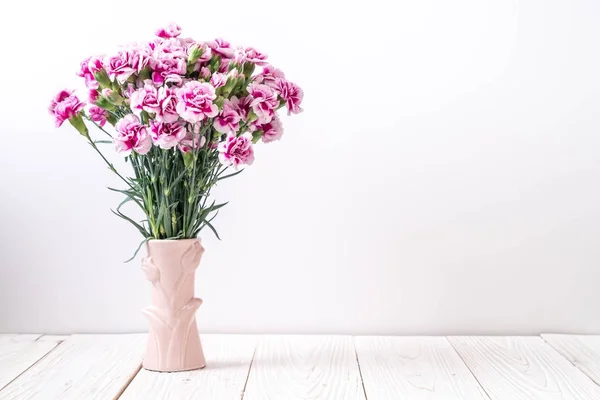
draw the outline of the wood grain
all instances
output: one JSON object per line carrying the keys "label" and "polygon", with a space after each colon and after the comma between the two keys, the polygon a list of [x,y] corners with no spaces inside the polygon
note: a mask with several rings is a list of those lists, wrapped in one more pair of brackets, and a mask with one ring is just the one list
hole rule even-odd
{"label": "wood grain", "polygon": [[600,400],[600,387],[596,385],[580,371],[574,367],[564,358],[538,337],[449,337],[450,341],[492,400],[534,400],[538,399],[549,400]]}
{"label": "wood grain", "polygon": [[256,336],[238,335],[202,335],[201,338],[208,365],[204,369],[177,373],[161,373],[153,372],[142,369],[136,376],[120,398],[120,400],[158,399],[163,400],[184,400],[211,399],[226,400],[231,399],[240,400],[244,389],[257,340]]}
{"label": "wood grain", "polygon": [[283,335],[261,337],[255,355],[243,399],[248,400],[293,400],[297,399],[324,400],[336,399],[345,400],[365,399],[352,338],[347,336],[299,336]]}
{"label": "wood grain", "polygon": [[593,380],[596,384],[600,385],[600,336],[582,335],[570,335],[548,334],[542,334],[543,339],[576,367]]}
{"label": "wood grain", "polygon": [[355,345],[367,398],[371,400],[394,400],[398,399],[425,400],[458,399],[463,400],[485,400],[489,399],[460,357],[445,337],[354,337]]}
{"label": "wood grain", "polygon": [[61,342],[67,339],[71,335],[43,335],[36,340],[37,341],[46,341],[57,342]]}
{"label": "wood grain", "polygon": [[0,393],[0,399],[5,400],[59,400],[104,400],[116,398],[139,370],[145,343],[145,335],[75,335],[68,338],[6,387]]}
{"label": "wood grain", "polygon": [[54,348],[59,343],[56,341],[49,341],[41,342],[37,341],[41,335],[0,335],[0,390],[11,382]]}

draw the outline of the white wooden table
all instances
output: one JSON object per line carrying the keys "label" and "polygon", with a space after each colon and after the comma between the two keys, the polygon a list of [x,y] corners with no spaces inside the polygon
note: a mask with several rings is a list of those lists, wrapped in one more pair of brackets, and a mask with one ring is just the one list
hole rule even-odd
{"label": "white wooden table", "polygon": [[0,400],[90,400],[94,399],[161,400],[243,399],[248,400],[318,400],[390,400],[394,399],[427,400],[455,399],[460,400],[526,400],[545,399],[600,400],[600,336],[544,335],[537,337],[404,337],[299,336],[201,335],[208,366],[202,370],[179,373],[154,373],[140,368],[146,339],[144,334],[125,335],[83,335],[63,336],[41,335],[0,335]]}

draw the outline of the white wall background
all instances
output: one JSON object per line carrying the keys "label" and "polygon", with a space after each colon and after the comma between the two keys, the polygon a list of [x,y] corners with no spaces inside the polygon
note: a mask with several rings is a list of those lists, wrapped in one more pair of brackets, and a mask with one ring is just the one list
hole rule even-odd
{"label": "white wall background", "polygon": [[176,20],[188,35],[202,40],[222,36],[237,44],[253,45],[271,55],[271,61],[305,89],[305,114],[284,120],[286,131],[282,142],[258,148],[256,163],[236,179],[228,180],[217,190],[218,199],[232,201],[217,218],[222,242],[206,232],[204,244],[207,250],[197,276],[197,292],[206,301],[197,314],[202,332],[393,333],[397,334],[526,333],[545,331],[600,333],[600,51],[600,4],[592,0],[552,1],[459,0],[338,2],[328,1],[117,1],[89,2],[56,0],[14,2],[0,16],[2,90],[0,98],[0,332],[121,332],[146,330],[146,323],[139,311],[149,300],[149,285],[136,262],[123,264],[141,240],[135,230],[109,212],[121,199],[104,187],[117,181],[70,126],[55,130],[45,107],[57,90],[80,84],[74,73],[84,56],[111,50],[123,42],[148,39],[159,25]]}

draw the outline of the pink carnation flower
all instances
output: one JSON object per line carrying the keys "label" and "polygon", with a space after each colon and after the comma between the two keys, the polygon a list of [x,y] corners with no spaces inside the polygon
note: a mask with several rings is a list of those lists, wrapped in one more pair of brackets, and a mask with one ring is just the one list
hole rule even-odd
{"label": "pink carnation flower", "polygon": [[76,116],[84,107],[85,103],[80,101],[78,97],[72,94],[74,91],[62,90],[54,97],[49,106],[49,113],[55,117],[55,121],[56,127],[60,127],[64,122]]}
{"label": "pink carnation flower", "polygon": [[102,96],[108,98],[112,96],[114,92],[112,89],[108,88],[103,88],[101,92]]}
{"label": "pink carnation flower", "polygon": [[205,67],[201,67],[200,74],[204,79],[207,79],[211,76],[211,72],[209,68]]}
{"label": "pink carnation flower", "polygon": [[183,38],[179,37],[177,38],[179,41],[180,45],[186,49],[186,50],[190,48],[192,45],[196,44],[196,41],[194,39],[190,38]]}
{"label": "pink carnation flower", "polygon": [[97,57],[89,57],[81,62],[80,69],[77,73],[77,76],[84,77],[86,86],[91,89],[96,89],[99,87],[99,83],[95,79],[93,74],[103,68],[101,59]]}
{"label": "pink carnation flower", "polygon": [[96,74],[94,73],[98,72],[104,68],[103,66],[103,62],[101,57],[100,57],[93,56],[88,59],[88,69],[91,74]]}
{"label": "pink carnation flower", "polygon": [[151,121],[150,128],[150,134],[154,142],[160,147],[164,149],[170,149],[179,144],[186,135],[185,127],[180,122],[168,123],[162,123],[155,121]]}
{"label": "pink carnation flower", "polygon": [[155,34],[159,37],[167,39],[168,38],[173,38],[178,37],[181,33],[181,27],[174,23],[170,23],[167,27],[161,28],[158,29]]}
{"label": "pink carnation flower", "polygon": [[159,110],[155,117],[156,121],[169,123],[177,121],[179,119],[179,115],[176,108],[178,100],[174,89],[163,86],[158,89],[158,98]]}
{"label": "pink carnation flower", "polygon": [[130,98],[132,94],[136,91],[136,87],[134,84],[130,83],[128,83],[127,88],[123,91],[123,95],[128,98]]}
{"label": "pink carnation flower", "polygon": [[88,96],[89,101],[92,103],[96,102],[98,99],[100,94],[99,93],[96,89],[89,89]]}
{"label": "pink carnation flower", "polygon": [[248,61],[246,54],[246,52],[244,48],[240,46],[241,47],[237,47],[234,51],[233,62],[234,62],[241,65],[247,61]]}
{"label": "pink carnation flower", "polygon": [[200,136],[200,125],[194,125],[191,132],[187,132],[185,136],[181,141],[177,147],[184,153],[191,151],[196,148],[202,148],[206,142],[206,138],[204,136]]}
{"label": "pink carnation flower", "polygon": [[303,92],[301,88],[295,84],[284,79],[281,78],[276,80],[274,90],[283,98],[286,103],[288,110],[288,115],[295,114],[302,112],[300,105],[303,99]]}
{"label": "pink carnation flower", "polygon": [[160,113],[161,109],[158,98],[158,92],[155,86],[149,80],[145,82],[144,87],[137,90],[130,95],[130,105],[132,110],[143,110],[149,113],[156,114]]}
{"label": "pink carnation flower", "polygon": [[231,96],[230,103],[234,106],[235,110],[240,116],[242,121],[248,121],[248,114],[251,108],[252,98],[249,96],[243,97],[239,99],[235,96]]}
{"label": "pink carnation flower", "polygon": [[274,87],[277,79],[280,78],[285,78],[284,73],[280,70],[268,64],[263,67],[263,69],[260,74],[254,76],[253,81],[258,83],[262,83],[270,87]]}
{"label": "pink carnation flower", "polygon": [[269,123],[263,125],[257,126],[257,130],[258,129],[263,131],[262,140],[265,143],[269,143],[273,141],[278,140],[282,137],[283,131],[282,123],[276,113],[274,117]]}
{"label": "pink carnation flower", "polygon": [[236,105],[231,102],[226,100],[223,106],[223,110],[221,112],[214,120],[213,125],[216,130],[221,133],[236,132],[239,130],[239,122],[241,118],[236,109]]}
{"label": "pink carnation flower", "polygon": [[107,111],[104,109],[96,106],[92,106],[89,110],[90,119],[95,122],[102,127],[104,126],[107,121]]}
{"label": "pink carnation flower", "polygon": [[223,142],[219,143],[217,149],[219,153],[219,159],[222,164],[226,166],[233,166],[237,169],[240,165],[251,165],[254,160],[254,154],[252,144],[252,137],[250,133],[246,133],[238,137],[234,134],[230,133]]}
{"label": "pink carnation flower", "polygon": [[[196,71],[200,71],[205,65],[205,63],[209,61],[212,57],[212,48],[208,47],[206,43],[193,43],[196,52],[202,52],[195,64],[194,69]],[[186,48],[187,58],[189,59],[192,48],[191,46]]]}
{"label": "pink carnation flower", "polygon": [[220,87],[225,85],[227,81],[227,75],[217,72],[218,73],[213,74],[210,80],[210,83],[216,88]]}
{"label": "pink carnation flower", "polygon": [[186,60],[183,58],[162,58],[164,59],[157,60],[153,67],[152,79],[155,85],[161,85],[167,82],[172,82],[178,84],[182,83],[182,75],[186,75]]}
{"label": "pink carnation flower", "polygon": [[262,124],[267,123],[271,120],[279,104],[279,101],[276,93],[268,86],[263,84],[253,83],[248,87],[248,91],[252,99],[251,105],[254,112],[258,117],[258,122]]}
{"label": "pink carnation flower", "polygon": [[132,65],[134,65],[135,61],[133,58],[133,53],[130,51],[124,50],[115,55],[116,56],[106,58],[104,62],[104,66],[111,80],[116,80],[121,84],[127,80],[136,70]]}
{"label": "pink carnation flower", "polygon": [[206,82],[190,81],[181,88],[178,89],[176,93],[178,101],[176,109],[180,116],[185,120],[189,122],[196,123],[201,121],[208,117],[209,118],[215,117],[218,113],[218,107],[212,102],[216,98],[215,89],[213,86]]}
{"label": "pink carnation flower", "polygon": [[229,67],[232,61],[232,59],[223,57],[221,60],[220,67],[219,65],[218,72],[223,73],[227,73],[229,69]]}
{"label": "pink carnation flower", "polygon": [[116,151],[128,155],[133,150],[143,155],[149,152],[152,146],[152,141],[148,134],[145,126],[141,125],[139,118],[133,114],[129,114],[117,122],[115,126],[117,133],[114,140]]}
{"label": "pink carnation flower", "polygon": [[225,40],[221,38],[218,38],[213,41],[206,42],[207,46],[211,48],[213,52],[221,55],[227,58],[232,58],[234,55],[234,49],[232,48],[230,43]]}
{"label": "pink carnation flower", "polygon": [[136,44],[129,46],[128,50],[131,54],[130,65],[135,71],[139,72],[149,65],[152,60],[152,56],[153,48],[151,48],[149,43],[145,43],[140,45]]}
{"label": "pink carnation flower", "polygon": [[175,58],[183,58],[187,60],[187,52],[186,48],[182,45],[180,40],[176,39],[166,39],[155,48],[153,55],[156,59]]}
{"label": "pink carnation flower", "polygon": [[267,55],[251,47],[246,47],[245,52],[245,61],[247,61],[261,66],[267,64],[266,59],[267,59]]}

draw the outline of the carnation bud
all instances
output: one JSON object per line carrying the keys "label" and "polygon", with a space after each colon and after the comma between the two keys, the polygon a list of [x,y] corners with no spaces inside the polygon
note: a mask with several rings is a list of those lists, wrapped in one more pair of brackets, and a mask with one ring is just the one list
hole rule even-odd
{"label": "carnation bud", "polygon": [[209,68],[211,72],[216,72],[219,70],[221,62],[221,57],[217,55],[216,55],[212,57],[209,63]]}
{"label": "carnation bud", "polygon": [[228,77],[231,78],[237,78],[239,75],[239,71],[236,69],[231,69],[227,74]]}
{"label": "carnation bud", "polygon": [[193,152],[191,151],[186,151],[188,152],[183,152],[183,154],[182,155],[185,167],[189,169],[193,166]]}
{"label": "carnation bud", "polygon": [[80,113],[69,119],[70,124],[78,130],[81,135],[89,139],[89,135],[88,130],[86,126]]}
{"label": "carnation bud", "polygon": [[101,69],[93,74],[97,82],[103,87],[109,87],[111,83],[111,82],[105,70]]}
{"label": "carnation bud", "polygon": [[206,67],[202,67],[200,71],[200,75],[205,79],[207,79],[211,76],[211,72],[209,68]]}
{"label": "carnation bud", "polygon": [[217,105],[219,109],[222,109],[224,104],[224,98],[219,96],[212,102]]}
{"label": "carnation bud", "polygon": [[99,97],[94,103],[99,107],[108,110],[112,110],[115,108],[113,104],[112,104],[104,97]]}
{"label": "carnation bud", "polygon": [[203,48],[199,47],[196,43],[189,48],[189,52],[188,61],[187,60],[188,65],[195,65],[204,52]]}
{"label": "carnation bud", "polygon": [[150,73],[150,69],[146,67],[141,70],[138,76],[138,77],[142,82],[148,79],[150,79],[151,74]]}
{"label": "carnation bud", "polygon": [[250,123],[256,121],[258,117],[256,114],[253,110],[254,109],[250,109],[248,113],[248,123]]}
{"label": "carnation bud", "polygon": [[144,110],[141,111],[140,115],[142,123],[143,124],[147,124],[150,119],[150,116],[148,112]]}
{"label": "carnation bud", "polygon": [[106,88],[102,90],[102,96],[103,96],[111,103],[115,105],[121,105],[123,102],[123,98],[115,91],[111,89],[107,88]]}
{"label": "carnation bud", "polygon": [[249,62],[245,62],[243,66],[243,74],[246,76],[250,77],[254,71],[255,69],[255,64]]}
{"label": "carnation bud", "polygon": [[233,89],[234,92],[241,90],[246,86],[246,81],[244,75],[240,75],[236,80],[236,83]]}
{"label": "carnation bud", "polygon": [[111,113],[107,113],[106,118],[107,122],[114,126],[116,124],[117,120]]}
{"label": "carnation bud", "polygon": [[261,138],[262,137],[264,132],[262,130],[258,130],[253,132],[252,133],[252,140],[253,144],[256,144]]}

